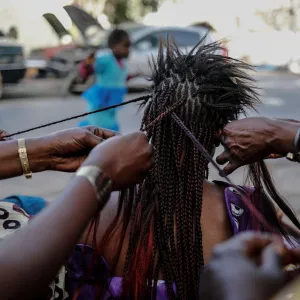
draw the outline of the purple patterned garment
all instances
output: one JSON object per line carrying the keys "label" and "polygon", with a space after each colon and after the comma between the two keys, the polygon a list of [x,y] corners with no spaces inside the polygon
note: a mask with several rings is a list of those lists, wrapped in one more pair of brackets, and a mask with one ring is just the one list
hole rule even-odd
{"label": "purple patterned garment", "polygon": [[[68,268],[67,279],[67,287],[68,293],[72,296],[80,284],[81,279],[83,279],[90,284],[84,284],[81,288],[77,300],[89,300],[96,299],[94,290],[92,286],[93,282],[107,282],[109,286],[105,295],[102,295],[100,299],[106,300],[113,299],[120,299],[122,294],[122,277],[115,277],[108,279],[109,267],[103,257],[100,262],[93,259],[94,250],[90,247],[85,247],[82,245],[77,245],[68,261],[67,270]],[[251,212],[243,203],[240,197],[233,188],[227,186],[225,189],[225,198],[227,210],[233,230],[235,235],[242,231],[251,230],[262,230],[261,224],[260,224],[251,217]],[[168,300],[165,282],[159,280],[157,288],[157,300]],[[244,188],[249,192],[250,196],[254,193],[254,188]],[[84,266],[89,266],[93,266],[92,270],[88,271],[85,271]],[[84,274],[89,274],[88,278],[84,278]]]}

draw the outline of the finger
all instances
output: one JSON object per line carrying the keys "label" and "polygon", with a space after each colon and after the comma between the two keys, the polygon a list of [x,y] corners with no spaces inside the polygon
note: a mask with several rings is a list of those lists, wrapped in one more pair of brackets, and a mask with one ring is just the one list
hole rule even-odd
{"label": "finger", "polygon": [[0,130],[0,141],[3,140],[12,140],[12,138],[6,138],[6,136],[10,135],[5,131]]}
{"label": "finger", "polygon": [[276,248],[273,243],[273,245],[270,245],[263,250],[262,255],[262,269],[265,271],[275,273],[273,272],[280,271],[280,273],[283,266],[283,261],[282,254]]}
{"label": "finger", "polygon": [[230,175],[232,173],[236,170],[243,165],[240,161],[236,160],[229,162],[223,169],[223,173],[227,174],[225,175]]}
{"label": "finger", "polygon": [[86,133],[84,137],[83,144],[86,148],[91,149],[92,149],[101,143],[101,142],[105,140],[102,137],[98,136],[93,133],[89,131],[86,131]]}
{"label": "finger", "polygon": [[276,214],[279,221],[283,221],[282,220],[284,216],[284,213],[280,210],[282,209],[277,208],[276,210]]}
{"label": "finger", "polygon": [[240,252],[240,253],[249,257],[255,256],[259,252],[265,247],[274,241],[274,238],[269,234],[253,232],[247,232],[238,235],[223,243],[216,247],[214,251],[214,255],[219,255],[227,253],[235,252]]}
{"label": "finger", "polygon": [[116,132],[111,130],[105,129],[95,126],[87,126],[83,128],[89,131],[95,135],[104,139],[107,139],[115,136],[120,135],[120,134]]}
{"label": "finger", "polygon": [[255,235],[255,236],[244,241],[244,252],[246,256],[250,257],[254,257],[261,253],[263,250],[264,249],[273,242],[274,242],[274,237],[273,237],[268,234],[264,235]]}
{"label": "finger", "polygon": [[228,162],[229,162],[230,158],[230,155],[228,151],[226,150],[224,150],[221,154],[217,156],[216,161],[218,164],[223,165]]}
{"label": "finger", "polygon": [[105,139],[111,138],[112,137],[121,135],[120,133],[110,130],[104,129],[100,129],[102,138]]}

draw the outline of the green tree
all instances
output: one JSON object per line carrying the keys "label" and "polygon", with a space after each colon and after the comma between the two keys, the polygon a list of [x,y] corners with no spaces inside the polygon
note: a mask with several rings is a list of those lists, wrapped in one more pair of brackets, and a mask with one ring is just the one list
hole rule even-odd
{"label": "green tree", "polygon": [[130,19],[128,15],[129,15],[129,1],[127,0],[107,0],[105,5],[104,12],[108,17],[110,22],[117,25],[123,22],[129,21]]}
{"label": "green tree", "polygon": [[159,7],[160,1],[158,0],[143,0],[141,1],[143,6],[146,8],[150,9],[153,12],[157,11]]}

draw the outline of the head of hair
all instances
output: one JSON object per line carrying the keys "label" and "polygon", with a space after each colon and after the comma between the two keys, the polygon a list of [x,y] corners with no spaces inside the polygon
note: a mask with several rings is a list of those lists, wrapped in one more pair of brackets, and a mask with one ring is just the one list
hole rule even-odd
{"label": "head of hair", "polygon": [[[117,216],[107,230],[101,242],[103,246],[117,231],[121,233],[111,266],[113,272],[120,254],[127,230],[131,230],[124,269],[123,293],[131,299],[155,299],[158,277],[161,272],[166,283],[168,299],[197,299],[200,276],[200,271],[203,266],[202,231],[200,223],[203,195],[203,184],[208,175],[208,161],[171,117],[173,111],[209,153],[214,148],[216,132],[230,120],[237,119],[240,113],[245,113],[248,108],[254,108],[258,100],[252,79],[248,74],[249,66],[237,60],[217,54],[221,45],[217,43],[208,44],[201,42],[189,54],[183,54],[172,42],[168,42],[165,51],[161,45],[157,61],[152,63],[154,88],[150,98],[146,98],[143,104],[145,109],[141,129],[146,131],[149,139],[155,149],[153,168],[143,182],[135,187],[121,192]],[[175,296],[174,283],[177,289]],[[268,197],[265,201],[272,201]],[[274,226],[281,226],[275,222]]]}
{"label": "head of hair", "polygon": [[120,29],[115,29],[109,34],[108,39],[108,44],[109,48],[111,48],[119,44],[124,39],[129,38],[129,37],[128,33],[124,30]]}

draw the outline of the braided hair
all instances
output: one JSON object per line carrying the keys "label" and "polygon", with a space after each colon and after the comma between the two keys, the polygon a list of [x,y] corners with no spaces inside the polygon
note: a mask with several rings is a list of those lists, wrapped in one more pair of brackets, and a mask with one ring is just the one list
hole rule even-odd
{"label": "braided hair", "polygon": [[[238,115],[259,103],[253,80],[248,74],[249,66],[239,61],[216,54],[220,47],[218,43],[206,44],[201,42],[188,54],[182,54],[171,41],[164,48],[161,44],[157,61],[152,62],[154,88],[151,97],[147,97],[143,104],[145,109],[141,127],[146,133],[155,150],[154,157],[154,167],[141,184],[120,193],[118,212],[103,238],[101,244],[105,245],[118,231],[118,243],[115,248],[111,266],[112,272],[116,266],[127,231],[129,230],[129,242],[124,266],[123,289],[123,298],[138,299],[155,299],[158,279],[162,275],[166,283],[168,299],[197,299],[200,276],[200,271],[204,264],[202,241],[201,219],[204,180],[208,178],[208,161],[170,115],[174,112],[210,154],[214,148],[216,132],[231,120],[237,119]],[[271,199],[264,197],[264,201],[268,201],[266,212],[273,214]],[[280,224],[274,218],[269,220],[280,231]]]}
{"label": "braided hair", "polygon": [[130,235],[124,270],[123,289],[124,295],[133,299],[155,299],[158,278],[161,272],[166,283],[168,299],[193,299],[197,298],[200,270],[203,266],[202,231],[200,223],[203,193],[203,182],[208,176],[208,162],[186,135],[170,116],[171,111],[175,113],[209,152],[213,151],[216,132],[230,120],[236,119],[239,114],[254,106],[258,100],[249,75],[244,71],[250,68],[242,62],[215,54],[221,48],[218,43],[208,44],[200,43],[187,55],[182,54],[172,42],[167,42],[166,49],[161,45],[157,61],[152,63],[154,87],[151,98],[144,100],[145,109],[141,129],[146,131],[149,139],[155,148],[154,167],[142,183],[131,189],[121,192],[119,202],[118,214],[102,240],[102,245],[115,234],[118,223],[122,228],[122,233],[114,255],[116,265],[128,225],[130,229]]}

